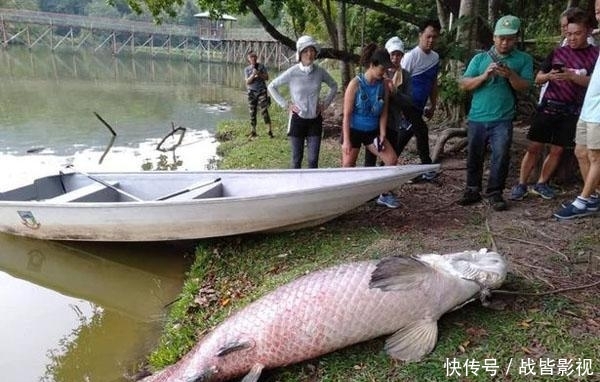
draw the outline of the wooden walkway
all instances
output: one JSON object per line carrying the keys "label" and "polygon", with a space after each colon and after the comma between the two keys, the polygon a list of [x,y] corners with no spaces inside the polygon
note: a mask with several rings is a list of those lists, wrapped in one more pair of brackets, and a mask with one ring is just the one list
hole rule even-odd
{"label": "wooden walkway", "polygon": [[176,55],[189,59],[196,58],[201,60],[231,63],[246,63],[246,53],[250,50],[258,51],[260,61],[272,66],[282,67],[288,65],[293,52],[272,38],[263,29],[245,29],[232,26],[223,28],[217,32],[200,27],[196,28],[183,25],[162,24],[158,25],[149,22],[133,21],[120,19],[104,18],[0,8],[0,30],[1,46],[6,50],[12,45],[23,45],[30,49],[45,47],[52,50],[65,49],[69,50],[92,49],[96,52],[109,50],[112,55],[127,54]]}

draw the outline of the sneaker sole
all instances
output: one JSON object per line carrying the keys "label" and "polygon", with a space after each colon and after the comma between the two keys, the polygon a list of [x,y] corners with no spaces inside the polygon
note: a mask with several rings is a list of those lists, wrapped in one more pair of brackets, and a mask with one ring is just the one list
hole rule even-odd
{"label": "sneaker sole", "polygon": [[[595,206],[597,207],[587,207],[587,211],[594,213],[599,211],[599,206]],[[560,206],[562,207],[560,208],[565,208],[573,202],[570,201],[564,201],[566,202],[562,202]]]}
{"label": "sneaker sole", "polygon": [[554,199],[555,196],[551,196],[545,195],[533,189],[530,192],[535,195],[539,196],[544,199],[546,200],[550,200]]}
{"label": "sneaker sole", "polygon": [[527,197],[529,193],[526,193],[520,197],[516,198],[512,197],[509,197],[509,200],[516,201],[522,201]]}
{"label": "sneaker sole", "polygon": [[376,203],[377,205],[384,206],[391,209],[396,209],[400,207],[400,205],[394,205],[388,204],[384,202],[377,200]]}
{"label": "sneaker sole", "polygon": [[579,214],[573,215],[566,217],[556,214],[552,215],[558,220],[570,220],[582,217],[593,215],[596,211],[587,211]]}

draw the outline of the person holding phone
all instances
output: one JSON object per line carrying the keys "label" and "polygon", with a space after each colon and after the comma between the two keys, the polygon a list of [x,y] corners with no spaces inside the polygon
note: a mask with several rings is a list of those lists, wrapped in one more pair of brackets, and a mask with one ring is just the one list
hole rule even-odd
{"label": "person holding phone", "polygon": [[[584,10],[570,12],[568,17],[566,35],[567,45],[555,48],[546,58],[536,76],[535,81],[537,85],[547,84],[536,113],[531,124],[527,137],[530,141],[521,162],[518,184],[512,187],[510,200],[523,200],[530,192],[548,200],[554,198],[556,192],[547,184],[558,165],[565,148],[574,146],[574,141],[577,121],[594,66],[599,53],[599,48],[588,43],[588,37],[592,29],[591,19]],[[549,151],[545,158],[537,181],[530,188],[527,183],[539,155],[546,144],[549,145]]]}
{"label": "person holding phone", "polygon": [[494,44],[488,51],[477,54],[471,60],[459,84],[462,90],[474,92],[468,116],[468,136],[467,179],[465,191],[458,203],[465,206],[482,201],[482,189],[484,162],[488,145],[491,151],[489,173],[485,195],[493,209],[499,211],[505,210],[509,207],[502,196],[509,168],[513,129],[513,120],[516,114],[516,92],[528,90],[533,80],[533,58],[528,54],[516,49],[517,35],[521,25],[520,19],[511,15],[500,17],[495,26],[494,33]]}
{"label": "person holding phone", "polygon": [[270,104],[270,100],[268,95],[266,82],[269,78],[268,72],[265,66],[258,62],[258,54],[252,50],[247,53],[247,58],[249,65],[244,68],[245,82],[247,90],[248,103],[248,107],[250,115],[250,119],[251,131],[248,137],[253,138],[257,136],[256,125],[257,127],[257,112],[259,107],[265,124],[268,128],[268,135],[273,138],[271,119],[268,110]]}
{"label": "person holding phone", "polygon": [[[553,216],[559,220],[568,220],[582,217],[597,214],[600,208],[600,199],[598,189],[600,182],[600,58],[596,63],[590,79],[576,127],[575,144],[575,154],[584,183],[581,192],[571,203],[567,202],[562,204],[560,209]],[[600,0],[595,0],[595,17],[600,22]]]}

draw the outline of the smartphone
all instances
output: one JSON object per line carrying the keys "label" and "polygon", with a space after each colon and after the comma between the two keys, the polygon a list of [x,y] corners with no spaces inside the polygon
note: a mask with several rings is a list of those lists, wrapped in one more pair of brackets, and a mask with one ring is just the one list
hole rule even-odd
{"label": "smartphone", "polygon": [[564,67],[565,67],[564,63],[558,62],[552,64],[552,69],[555,70],[560,71],[558,72],[563,72]]}
{"label": "smartphone", "polygon": [[506,67],[506,64],[504,62],[500,61],[496,61],[496,64],[497,66],[503,68],[501,67]]}
{"label": "smartphone", "polygon": [[377,151],[378,152],[384,151],[383,150],[383,142],[380,141],[379,136],[378,136],[374,139],[373,143]]}

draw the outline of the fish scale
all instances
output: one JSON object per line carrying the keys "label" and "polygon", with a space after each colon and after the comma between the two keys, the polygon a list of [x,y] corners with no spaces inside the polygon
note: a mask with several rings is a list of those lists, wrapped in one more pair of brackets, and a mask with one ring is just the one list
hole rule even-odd
{"label": "fish scale", "polygon": [[[255,367],[247,377],[249,382],[257,380],[262,368],[272,368],[302,361],[360,342],[415,326],[415,330],[389,342],[388,353],[398,359],[419,359],[432,349],[437,337],[436,321],[442,314],[463,303],[480,291],[480,284],[460,277],[443,269],[453,266],[447,260],[458,254],[427,258],[427,261],[440,261],[441,267],[409,259],[392,260],[390,264],[377,261],[367,261],[344,264],[308,274],[280,287],[234,314],[201,340],[182,360],[156,375],[148,377],[148,381],[212,381],[224,381],[246,374]],[[409,285],[394,279],[395,275],[385,275],[387,265],[394,265],[393,272],[411,272]],[[371,285],[374,272],[379,266],[383,272],[383,280],[391,280],[390,285],[375,288]],[[506,273],[506,266],[499,254],[488,254],[492,260],[498,259],[501,264],[488,266],[497,271],[501,283]],[[474,257],[479,252],[471,251],[460,255]],[[464,272],[481,271],[472,266]],[[486,273],[482,279],[490,277]]]}

